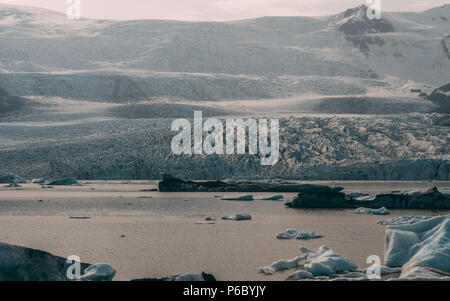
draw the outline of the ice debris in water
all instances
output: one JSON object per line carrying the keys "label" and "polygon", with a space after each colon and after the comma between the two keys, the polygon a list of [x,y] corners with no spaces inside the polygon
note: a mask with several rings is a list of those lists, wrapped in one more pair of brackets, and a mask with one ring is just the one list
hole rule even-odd
{"label": "ice debris in water", "polygon": [[380,209],[375,209],[360,207],[355,210],[355,214],[359,214],[374,215],[388,215],[389,213],[388,209],[386,207],[378,208]]}
{"label": "ice debris in water", "polygon": [[431,216],[400,216],[402,217],[397,217],[385,220],[381,220],[377,221],[378,224],[385,225],[395,225],[412,224],[432,218]]}
{"label": "ice debris in water", "polygon": [[412,224],[388,226],[386,230],[386,241],[385,264],[391,267],[402,267],[400,279],[412,280],[425,279],[441,279],[450,280],[450,215],[445,216],[440,216],[425,220]]}
{"label": "ice debris in water", "polygon": [[277,236],[278,239],[311,239],[322,238],[323,236],[324,235],[317,234],[314,232],[302,232],[297,230],[289,229],[283,232],[280,232]]}

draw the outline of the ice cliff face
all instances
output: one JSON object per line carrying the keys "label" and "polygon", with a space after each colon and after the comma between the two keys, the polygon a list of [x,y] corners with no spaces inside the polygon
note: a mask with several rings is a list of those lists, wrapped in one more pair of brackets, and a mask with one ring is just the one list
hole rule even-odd
{"label": "ice cliff face", "polygon": [[280,161],[274,166],[262,167],[258,156],[242,155],[210,156],[202,155],[182,156],[174,155],[170,149],[170,141],[176,133],[170,131],[171,120],[116,120],[87,123],[32,127],[18,125],[0,126],[0,135],[3,148],[0,152],[2,160],[1,171],[19,174],[24,177],[35,178],[75,177],[79,179],[115,179],[160,179],[161,173],[167,173],[183,178],[196,179],[257,178],[368,180],[448,180],[450,174],[448,125],[439,125],[445,116],[437,114],[411,114],[407,115],[374,117],[295,117],[280,120]]}

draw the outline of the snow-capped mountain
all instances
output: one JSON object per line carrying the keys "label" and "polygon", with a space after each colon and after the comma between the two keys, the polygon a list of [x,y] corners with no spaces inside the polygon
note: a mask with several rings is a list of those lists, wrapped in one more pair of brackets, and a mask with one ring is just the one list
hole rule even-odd
{"label": "snow-capped mountain", "polygon": [[[312,180],[446,180],[450,179],[448,120],[448,96],[450,77],[450,4],[420,13],[382,13],[382,20],[367,18],[367,6],[357,7],[332,16],[316,17],[270,17],[230,22],[185,22],[154,20],[120,21],[100,20],[68,20],[65,15],[40,9],[0,5],[0,111],[11,110],[12,99],[28,108],[0,116],[0,173],[15,173],[25,177],[76,177],[82,179],[158,179],[162,172],[193,179],[256,178],[282,178]],[[170,142],[175,134],[170,130],[172,118],[193,117],[193,110],[202,110],[205,117],[243,116],[250,117],[261,116],[280,119],[280,160],[275,166],[261,167],[258,156],[248,155],[224,156],[178,156],[171,153]]]}
{"label": "snow-capped mountain", "polygon": [[411,88],[423,89],[429,92],[450,81],[450,4],[420,13],[382,13],[382,20],[368,20],[365,6],[350,9],[337,15],[313,18],[307,17],[268,17],[230,22],[187,22],[152,20],[125,21],[95,20],[68,20],[65,15],[41,9],[4,5],[0,5],[0,85],[12,95],[45,95],[108,101],[125,101],[164,97],[197,100],[251,99],[290,97],[307,93],[313,95],[370,95],[389,94],[410,97]]}

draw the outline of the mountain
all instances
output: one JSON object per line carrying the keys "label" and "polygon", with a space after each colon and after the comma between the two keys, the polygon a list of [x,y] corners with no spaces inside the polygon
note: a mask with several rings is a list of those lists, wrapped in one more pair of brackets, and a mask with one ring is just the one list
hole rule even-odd
{"label": "mountain", "polygon": [[41,9],[6,5],[0,5],[0,84],[15,95],[42,95],[101,101],[121,102],[162,97],[193,100],[215,100],[281,98],[307,94],[318,97],[328,96],[388,94],[405,97],[415,97],[410,93],[411,87],[432,90],[446,83],[450,77],[449,28],[450,4],[420,13],[383,13],[381,20],[368,20],[365,6],[356,7],[336,15],[321,17],[269,17],[229,22],[187,22],[156,20],[119,21],[82,19],[77,21],[67,19],[65,15]]}

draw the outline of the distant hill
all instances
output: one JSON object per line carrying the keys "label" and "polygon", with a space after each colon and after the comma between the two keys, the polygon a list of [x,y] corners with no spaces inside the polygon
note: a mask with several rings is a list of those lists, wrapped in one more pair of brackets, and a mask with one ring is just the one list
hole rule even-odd
{"label": "distant hill", "polygon": [[404,94],[412,97],[409,91],[413,88],[432,90],[447,83],[450,76],[450,5],[444,5],[419,13],[383,12],[380,20],[367,19],[367,7],[363,5],[335,15],[320,17],[269,17],[229,22],[185,22],[165,20],[147,20],[121,21],[84,19],[76,21],[68,20],[64,14],[41,9],[0,4],[0,70],[8,71],[0,75],[0,84],[14,95],[41,95],[101,101],[122,102],[162,97],[192,100],[215,100],[280,98],[306,94],[321,96],[380,94]]}

